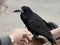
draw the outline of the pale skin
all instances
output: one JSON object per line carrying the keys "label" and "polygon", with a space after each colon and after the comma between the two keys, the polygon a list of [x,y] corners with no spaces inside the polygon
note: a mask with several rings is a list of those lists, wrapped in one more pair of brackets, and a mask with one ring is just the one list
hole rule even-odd
{"label": "pale skin", "polygon": [[27,45],[28,41],[32,39],[32,35],[28,30],[24,29],[17,29],[16,31],[11,34],[12,37],[14,41],[14,43],[12,44],[17,45]]}

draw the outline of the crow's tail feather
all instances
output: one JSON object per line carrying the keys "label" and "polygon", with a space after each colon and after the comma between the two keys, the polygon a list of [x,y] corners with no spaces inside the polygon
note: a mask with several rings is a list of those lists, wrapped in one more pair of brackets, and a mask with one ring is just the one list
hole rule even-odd
{"label": "crow's tail feather", "polygon": [[54,39],[49,37],[48,39],[49,43],[50,41],[52,45],[57,44],[55,40]]}

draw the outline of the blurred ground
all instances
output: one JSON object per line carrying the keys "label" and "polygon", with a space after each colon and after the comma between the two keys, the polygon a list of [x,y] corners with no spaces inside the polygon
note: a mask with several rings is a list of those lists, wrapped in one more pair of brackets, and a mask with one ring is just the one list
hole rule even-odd
{"label": "blurred ground", "polygon": [[[31,7],[32,10],[38,14],[40,15],[38,16],[40,16],[48,22],[52,21],[53,22],[54,22],[58,25],[60,26],[60,20],[59,22],[60,18],[60,0],[3,0],[5,1],[4,4],[5,5],[9,6],[8,7],[6,11],[5,8],[7,7],[3,6],[2,7],[2,14],[0,16],[0,34],[5,35],[5,34],[9,34],[13,31],[15,30],[13,29],[22,28],[26,28],[20,19],[20,15],[19,14],[21,13],[13,13],[14,10],[19,8],[20,7],[24,5],[26,5],[30,7]],[[4,10],[5,10],[5,11],[4,12]]]}

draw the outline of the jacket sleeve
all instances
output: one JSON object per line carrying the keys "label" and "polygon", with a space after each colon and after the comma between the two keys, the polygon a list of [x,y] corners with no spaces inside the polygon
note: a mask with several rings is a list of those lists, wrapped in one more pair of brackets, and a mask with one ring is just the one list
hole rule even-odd
{"label": "jacket sleeve", "polygon": [[1,43],[0,41],[1,45],[12,45],[12,42],[10,37],[8,36],[2,36],[4,37],[0,37]]}

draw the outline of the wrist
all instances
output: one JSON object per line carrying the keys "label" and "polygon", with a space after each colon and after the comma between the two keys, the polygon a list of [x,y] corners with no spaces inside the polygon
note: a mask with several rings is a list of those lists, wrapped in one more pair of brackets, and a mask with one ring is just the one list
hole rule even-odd
{"label": "wrist", "polygon": [[14,41],[14,40],[12,36],[10,34],[9,36],[13,45]]}

